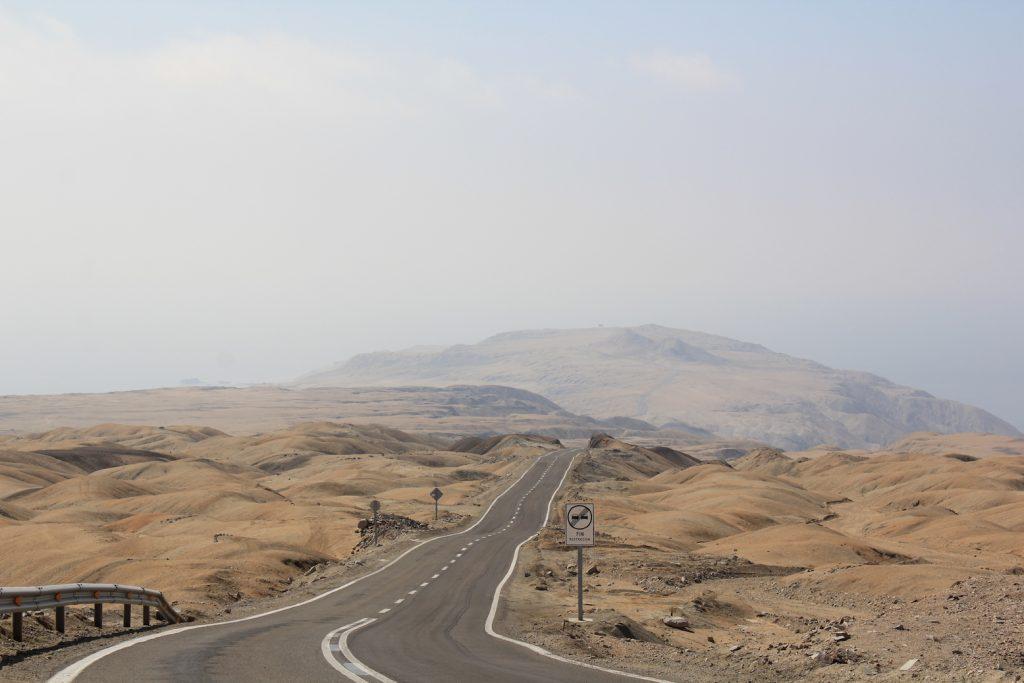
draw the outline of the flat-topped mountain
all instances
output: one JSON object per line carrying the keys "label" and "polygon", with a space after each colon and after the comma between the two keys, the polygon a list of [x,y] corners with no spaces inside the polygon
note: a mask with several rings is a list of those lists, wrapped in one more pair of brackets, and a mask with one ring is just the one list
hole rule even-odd
{"label": "flat-topped mountain", "polygon": [[303,387],[499,384],[537,392],[574,412],[601,418],[629,416],[663,426],[713,433],[724,437],[753,439],[796,450],[827,442],[846,448],[879,447],[912,432],[986,432],[1017,436],[1021,433],[1012,425],[980,408],[939,398],[865,372],[836,370],[815,362],[772,351],[762,346],[704,333],[647,325],[638,327],[524,331],[499,334],[476,344],[442,348],[418,347],[402,351],[360,354],[331,368],[298,379]]}

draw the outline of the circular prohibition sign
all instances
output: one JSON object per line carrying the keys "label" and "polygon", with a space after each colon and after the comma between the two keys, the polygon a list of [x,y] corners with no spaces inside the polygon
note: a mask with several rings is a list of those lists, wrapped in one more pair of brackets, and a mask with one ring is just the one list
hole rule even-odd
{"label": "circular prohibition sign", "polygon": [[589,527],[593,521],[592,516],[588,507],[581,505],[575,505],[569,509],[568,516],[569,525],[576,530],[583,530]]}

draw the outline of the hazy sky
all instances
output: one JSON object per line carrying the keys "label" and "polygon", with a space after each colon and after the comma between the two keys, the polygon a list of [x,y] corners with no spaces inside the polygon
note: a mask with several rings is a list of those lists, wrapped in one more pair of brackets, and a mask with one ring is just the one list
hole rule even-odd
{"label": "hazy sky", "polygon": [[0,2],[0,393],[96,391],[176,384],[187,377],[236,382],[288,379],[358,352],[423,343],[473,342],[496,332],[524,328],[656,323],[729,335],[840,367],[869,370],[940,395],[981,405],[1024,428],[1024,40],[1024,2],[689,3],[193,2]]}

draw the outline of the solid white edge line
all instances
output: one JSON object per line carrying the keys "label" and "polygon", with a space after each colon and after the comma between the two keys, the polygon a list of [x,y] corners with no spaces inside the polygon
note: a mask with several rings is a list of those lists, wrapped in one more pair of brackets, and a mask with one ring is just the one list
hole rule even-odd
{"label": "solid white edge line", "polygon": [[47,683],[70,683],[88,667],[106,656],[140,643],[196,629],[215,627],[247,621],[275,614],[306,605],[338,592],[387,569],[415,550],[431,542],[467,533],[483,522],[498,501],[510,491],[549,454],[540,456],[524,471],[520,477],[497,496],[474,524],[463,530],[423,540],[415,544],[390,562],[373,571],[358,577],[344,584],[301,602],[261,613],[227,621],[193,625],[159,632],[131,639],[100,650],[72,663],[49,678]]}
{"label": "solid white edge line", "polygon": [[524,647],[540,655],[562,662],[621,676],[658,683],[672,683],[665,680],[603,667],[588,663],[569,659],[553,653],[539,646],[498,633],[494,630],[493,625],[503,589],[515,570],[520,550],[525,544],[538,536],[541,530],[546,527],[554,500],[561,489],[568,474],[572,468],[572,460],[576,458],[574,454],[561,480],[549,500],[545,517],[538,531],[517,545],[514,551],[512,561],[506,574],[495,590],[490,609],[485,625],[485,632],[492,637]]}
{"label": "solid white edge line", "polygon": [[[352,627],[342,633],[339,639],[339,649],[348,661],[360,668],[368,675],[379,680],[383,683],[396,683],[396,681],[385,676],[367,666],[353,655],[348,646],[348,638],[351,633],[367,625],[376,620],[372,620]],[[365,679],[357,678],[359,682]]]}
{"label": "solid white edge line", "polygon": [[[365,683],[365,679],[360,677],[342,665],[333,654],[330,649],[331,640],[341,632],[357,625],[361,625],[369,619],[364,618],[357,621],[335,629],[327,634],[321,642],[321,652],[330,665],[347,678],[358,683]],[[368,620],[373,622],[373,619]]]}

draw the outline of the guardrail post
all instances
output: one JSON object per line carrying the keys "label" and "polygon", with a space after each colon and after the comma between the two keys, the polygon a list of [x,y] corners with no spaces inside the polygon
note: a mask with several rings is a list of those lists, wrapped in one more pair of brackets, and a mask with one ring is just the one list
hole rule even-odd
{"label": "guardrail post", "polygon": [[94,624],[96,628],[103,628],[103,603],[94,603]]}
{"label": "guardrail post", "polygon": [[12,621],[13,639],[20,642],[23,638],[23,612],[14,612],[12,616]]}
{"label": "guardrail post", "polygon": [[127,628],[131,627],[131,616],[132,607],[130,603],[124,603],[123,608],[123,626]]}
{"label": "guardrail post", "polygon": [[144,626],[149,626],[151,622],[150,607],[149,605],[143,605],[143,613],[142,617]]}
{"label": "guardrail post", "polygon": [[65,607],[63,605],[55,607],[55,628],[58,633],[63,634],[65,633]]}

